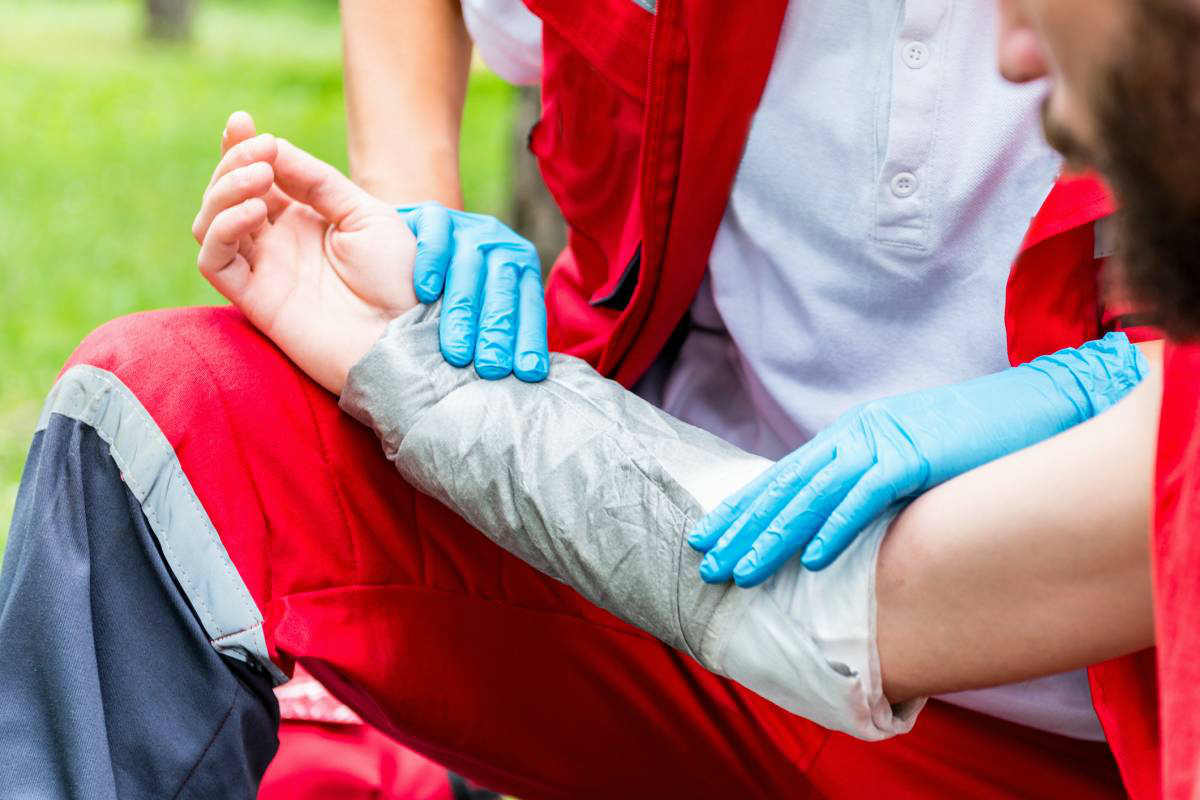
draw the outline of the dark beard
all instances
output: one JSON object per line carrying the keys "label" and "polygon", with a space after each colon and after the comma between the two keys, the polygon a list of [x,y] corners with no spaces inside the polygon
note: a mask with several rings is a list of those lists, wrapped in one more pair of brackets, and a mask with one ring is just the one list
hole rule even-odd
{"label": "dark beard", "polygon": [[1200,338],[1200,13],[1187,7],[1189,0],[1148,0],[1134,4],[1136,18],[1125,51],[1129,56],[1109,69],[1101,86],[1092,94],[1103,150],[1092,162],[1107,176],[1121,200],[1119,216],[1119,257],[1109,279],[1172,338],[1183,340]]}
{"label": "dark beard", "polygon": [[1098,160],[1094,154],[1081,141],[1069,127],[1061,122],[1050,113],[1050,97],[1045,97],[1041,109],[1041,119],[1043,134],[1049,145],[1065,158],[1067,172],[1082,172],[1093,167]]}

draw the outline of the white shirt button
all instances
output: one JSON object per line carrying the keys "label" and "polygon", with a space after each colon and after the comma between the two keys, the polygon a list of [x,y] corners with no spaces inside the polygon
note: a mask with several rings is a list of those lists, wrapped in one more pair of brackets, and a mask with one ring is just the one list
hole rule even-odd
{"label": "white shirt button", "polygon": [[919,69],[926,65],[930,59],[930,49],[925,43],[918,41],[910,41],[903,46],[901,52],[902,59],[909,68],[915,69]]}
{"label": "white shirt button", "polygon": [[906,198],[912,195],[916,190],[918,186],[918,182],[916,176],[909,172],[899,172],[891,180],[890,184],[892,192],[897,198]]}

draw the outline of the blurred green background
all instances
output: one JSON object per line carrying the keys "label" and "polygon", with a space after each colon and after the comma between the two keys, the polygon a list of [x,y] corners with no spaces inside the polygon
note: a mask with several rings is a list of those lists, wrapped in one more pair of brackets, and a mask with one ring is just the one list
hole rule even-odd
{"label": "blurred green background", "polygon": [[[195,270],[196,245],[190,234],[190,224],[217,157],[224,120],[235,108],[251,111],[261,129],[278,133],[345,170],[346,162],[338,19],[334,0],[269,0],[265,2],[201,0],[190,42],[157,44],[143,38],[145,8],[138,2],[0,0],[0,277],[0,554],[9,525],[22,465],[43,398],[68,354],[88,331],[114,316],[151,308],[222,302]],[[462,169],[468,208],[500,214],[508,202],[510,141],[515,90],[488,72],[473,71],[463,134]]]}

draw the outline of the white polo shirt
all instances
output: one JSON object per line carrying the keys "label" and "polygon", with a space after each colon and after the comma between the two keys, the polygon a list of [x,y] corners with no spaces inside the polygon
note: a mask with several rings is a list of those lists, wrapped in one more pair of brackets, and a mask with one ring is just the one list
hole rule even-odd
{"label": "white polo shirt", "polygon": [[[674,363],[661,365],[638,389],[671,413],[756,453],[776,459],[792,451],[846,410],[871,399],[964,380],[1008,367],[1003,316],[1005,282],[1023,234],[1059,172],[1060,160],[1043,141],[1037,118],[1043,85],[1012,86],[1001,79],[995,65],[994,0],[807,0],[789,4],[774,62],[711,254],[708,274],[692,308],[693,329]],[[1103,739],[1083,670],[1019,684],[946,696],[947,701],[1038,728],[1084,739]],[[518,0],[463,0],[465,18],[485,61],[509,79],[532,81],[541,25]],[[526,42],[524,57],[511,57],[517,40]]]}

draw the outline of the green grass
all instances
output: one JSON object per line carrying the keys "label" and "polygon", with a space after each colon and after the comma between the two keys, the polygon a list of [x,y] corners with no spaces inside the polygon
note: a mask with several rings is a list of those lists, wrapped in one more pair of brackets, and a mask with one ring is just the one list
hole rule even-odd
{"label": "green grass", "polygon": [[[0,0],[0,271],[0,552],[7,531],[23,461],[43,398],[65,358],[87,331],[118,315],[158,307],[220,302],[194,269],[197,248],[188,229],[217,156],[219,136],[228,113],[241,107],[252,112],[261,129],[279,133],[345,170],[345,140],[336,3],[311,0],[260,3],[202,0],[195,40],[187,45],[157,45],[142,41],[140,2],[61,2]],[[463,178],[469,207],[497,214],[505,205],[512,89],[488,73],[473,75],[463,139]]]}

